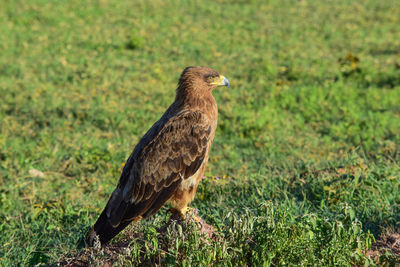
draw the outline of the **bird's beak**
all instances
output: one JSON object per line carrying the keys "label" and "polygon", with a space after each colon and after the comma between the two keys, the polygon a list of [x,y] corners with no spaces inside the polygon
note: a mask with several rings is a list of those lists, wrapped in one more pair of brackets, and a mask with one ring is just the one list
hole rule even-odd
{"label": "bird's beak", "polygon": [[215,82],[211,83],[211,84],[219,86],[225,86],[229,87],[230,85],[229,80],[225,77],[222,75],[220,75],[216,80]]}
{"label": "bird's beak", "polygon": [[229,80],[225,77],[221,75],[220,77],[222,78],[222,85],[225,86],[230,87],[230,85]]}

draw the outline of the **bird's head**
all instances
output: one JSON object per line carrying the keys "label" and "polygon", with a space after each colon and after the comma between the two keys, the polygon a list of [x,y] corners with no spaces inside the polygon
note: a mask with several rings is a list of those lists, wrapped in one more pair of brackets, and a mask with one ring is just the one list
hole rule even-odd
{"label": "bird's head", "polygon": [[214,89],[219,86],[230,86],[228,79],[221,75],[213,69],[207,67],[191,66],[185,68],[182,73],[179,80],[177,92],[177,95],[182,94],[186,95],[194,93],[199,94],[209,93]]}

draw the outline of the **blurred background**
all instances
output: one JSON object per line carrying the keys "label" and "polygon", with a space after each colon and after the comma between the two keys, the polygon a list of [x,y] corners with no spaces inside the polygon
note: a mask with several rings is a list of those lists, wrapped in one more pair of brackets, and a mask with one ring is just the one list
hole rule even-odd
{"label": "blurred background", "polygon": [[[305,264],[318,265],[382,263],[398,264],[400,252],[400,196],[399,192],[400,122],[400,1],[255,1],[160,1],[97,0],[83,1],[14,1],[0,0],[0,231],[0,265],[22,265],[49,264],[78,253],[77,242],[97,217],[117,183],[123,164],[140,138],[163,113],[173,100],[179,75],[185,66],[196,65],[212,67],[230,80],[231,88],[217,88],[213,93],[219,106],[219,123],[204,180],[193,204],[205,220],[216,227],[218,239],[203,247],[201,241],[188,238],[170,247],[162,247],[154,229],[162,225],[166,215],[165,208],[152,218],[131,229],[146,233],[130,245],[130,261],[153,264],[155,256],[161,264],[204,265],[214,264],[267,265]],[[172,235],[170,242],[183,239]]]}

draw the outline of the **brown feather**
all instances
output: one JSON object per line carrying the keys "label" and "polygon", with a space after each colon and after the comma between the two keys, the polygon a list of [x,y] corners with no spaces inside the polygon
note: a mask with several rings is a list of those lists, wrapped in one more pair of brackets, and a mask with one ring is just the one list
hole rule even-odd
{"label": "brown feather", "polygon": [[[106,243],[130,222],[141,218],[145,218],[153,214],[167,201],[177,194],[178,190],[182,190],[182,182],[195,175],[202,175],[204,167],[208,160],[208,155],[217,124],[217,106],[211,92],[216,86],[208,83],[209,77],[218,77],[218,73],[211,69],[200,67],[189,67],[184,70],[179,81],[175,101],[162,116],[141,139],[126,162],[117,187],[112,194],[104,211],[94,226],[94,230],[100,237],[101,243]],[[190,192],[196,193],[191,185]]]}

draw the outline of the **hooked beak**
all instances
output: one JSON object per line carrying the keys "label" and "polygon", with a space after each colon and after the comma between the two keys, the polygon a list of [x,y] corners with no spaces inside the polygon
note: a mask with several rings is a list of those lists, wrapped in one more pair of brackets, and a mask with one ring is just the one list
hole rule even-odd
{"label": "hooked beak", "polygon": [[230,85],[229,80],[225,77],[221,75],[221,78],[223,78],[222,81],[222,85],[225,86],[230,87]]}
{"label": "hooked beak", "polygon": [[229,87],[230,85],[230,84],[227,78],[222,75],[220,75],[215,81],[211,83],[211,84],[219,86],[225,86]]}

